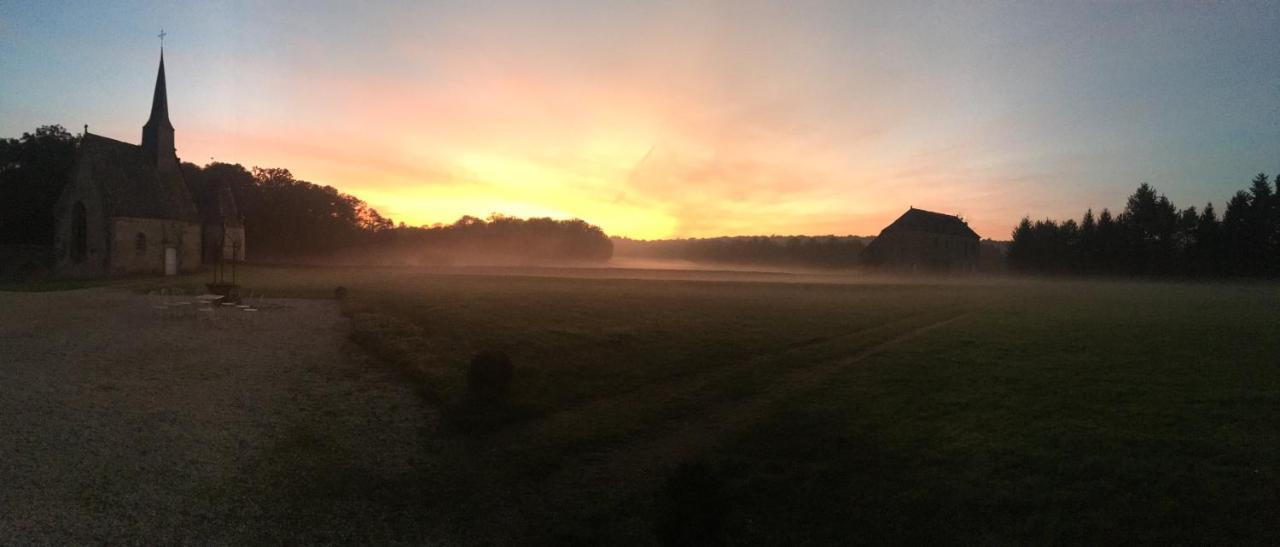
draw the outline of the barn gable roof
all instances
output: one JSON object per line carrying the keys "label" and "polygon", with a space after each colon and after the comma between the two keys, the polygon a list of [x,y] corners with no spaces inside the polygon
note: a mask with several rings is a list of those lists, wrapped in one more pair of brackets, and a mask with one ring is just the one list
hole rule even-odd
{"label": "barn gable roof", "polygon": [[883,230],[880,235],[895,232],[920,232],[933,234],[959,236],[980,239],[979,235],[975,232],[959,217],[915,208],[911,208]]}
{"label": "barn gable roof", "polygon": [[177,169],[157,168],[156,164],[149,160],[142,147],[93,134],[85,133],[78,152],[78,161],[87,164],[90,178],[103,190],[107,217],[155,218],[188,221],[199,221],[199,216],[181,172]]}

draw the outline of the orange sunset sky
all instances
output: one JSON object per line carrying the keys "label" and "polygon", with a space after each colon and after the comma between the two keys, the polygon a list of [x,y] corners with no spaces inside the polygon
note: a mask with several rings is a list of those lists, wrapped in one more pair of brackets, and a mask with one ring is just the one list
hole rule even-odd
{"label": "orange sunset sky", "polygon": [[1279,62],[1257,50],[1258,39],[1275,44],[1276,15],[1263,4],[1189,5],[1175,14],[1155,4],[1117,3],[1030,6],[1024,3],[673,2],[379,3],[358,9],[350,3],[86,4],[74,10],[21,2],[0,9],[0,72],[14,76],[0,83],[0,135],[12,137],[48,122],[135,142],[148,111],[163,26],[170,106],[180,157],[201,164],[211,160],[290,169],[297,177],[355,194],[394,220],[414,224],[451,222],[463,214],[579,217],[614,235],[647,238],[761,234],[874,234],[909,206],[964,215],[982,236],[1003,240],[1021,216],[1077,216],[1087,207],[1118,207],[1139,182],[1150,181],[1181,205],[1219,204],[1254,173],[1279,167],[1275,98]]}

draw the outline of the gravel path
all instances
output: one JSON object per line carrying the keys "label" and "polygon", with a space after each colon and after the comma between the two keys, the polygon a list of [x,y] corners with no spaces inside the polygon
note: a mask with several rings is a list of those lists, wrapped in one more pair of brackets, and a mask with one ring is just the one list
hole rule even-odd
{"label": "gravel path", "polygon": [[169,543],[228,544],[269,541],[349,542],[376,539],[378,533],[341,520],[385,513],[346,480],[391,484],[418,465],[418,446],[428,418],[412,391],[364,361],[347,343],[347,324],[332,301],[280,299],[263,301],[257,314],[226,308],[210,316],[191,313],[169,318],[153,309],[149,297],[110,288],[50,293],[0,293],[0,544]]}

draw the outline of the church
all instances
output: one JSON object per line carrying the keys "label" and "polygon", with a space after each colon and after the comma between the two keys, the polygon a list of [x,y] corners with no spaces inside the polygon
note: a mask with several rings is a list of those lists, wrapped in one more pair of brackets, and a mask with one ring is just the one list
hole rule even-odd
{"label": "church", "polygon": [[136,145],[89,133],[87,127],[76,155],[70,179],[55,207],[55,271],[63,277],[90,277],[154,274],[174,275],[199,269],[203,262],[245,259],[245,231],[231,192],[224,187],[215,191],[212,202],[199,207],[185,181],[175,147],[175,132],[169,118],[164,60],[162,49],[149,120],[142,128],[141,144]]}

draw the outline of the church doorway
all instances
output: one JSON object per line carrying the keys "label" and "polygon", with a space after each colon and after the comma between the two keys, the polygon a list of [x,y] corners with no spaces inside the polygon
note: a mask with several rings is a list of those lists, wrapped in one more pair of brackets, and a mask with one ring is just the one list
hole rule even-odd
{"label": "church doorway", "polygon": [[165,247],[164,258],[165,256],[165,275],[170,276],[176,275],[178,272],[178,256],[176,247]]}

